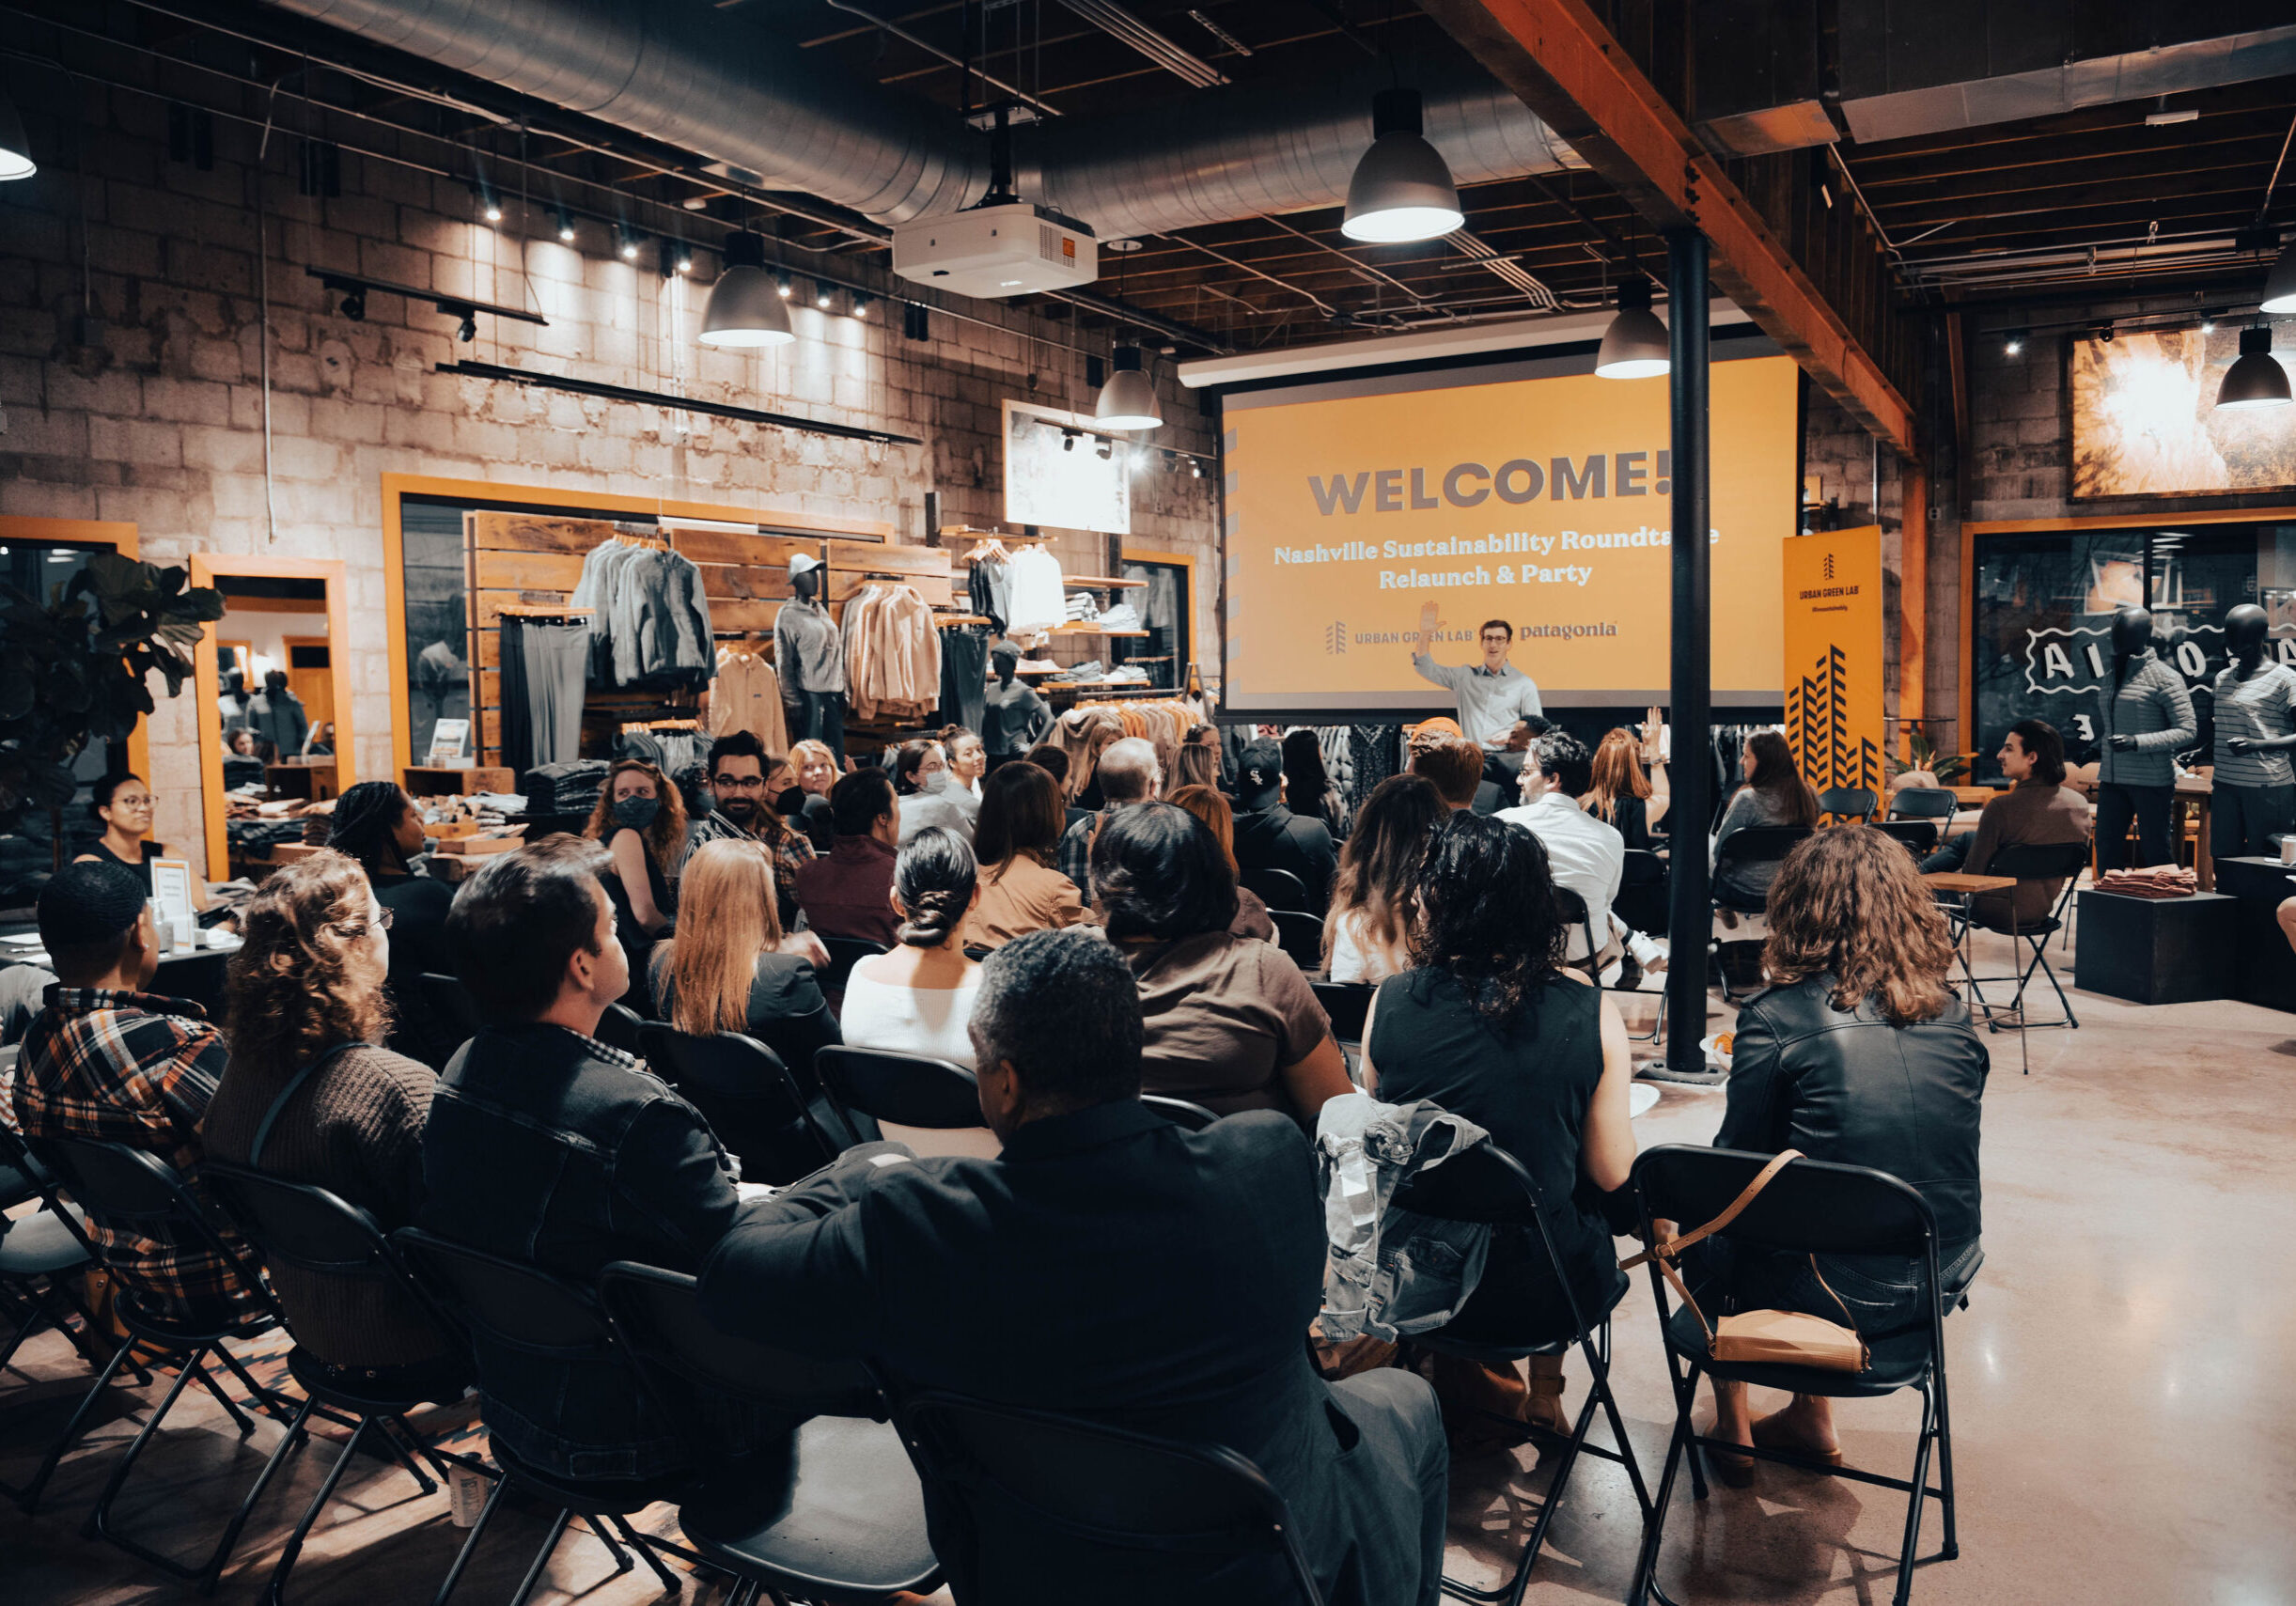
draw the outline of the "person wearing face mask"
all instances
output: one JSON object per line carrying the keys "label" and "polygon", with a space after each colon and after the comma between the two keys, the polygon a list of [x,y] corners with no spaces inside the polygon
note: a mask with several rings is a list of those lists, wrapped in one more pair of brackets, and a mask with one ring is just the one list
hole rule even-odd
{"label": "person wearing face mask", "polygon": [[641,991],[653,941],[671,928],[674,908],[666,874],[672,852],[685,842],[685,811],[679,792],[657,767],[644,760],[625,759],[613,765],[584,835],[606,845],[610,867],[601,876],[616,913],[617,932],[631,959],[633,991]]}
{"label": "person wearing face mask", "polygon": [[[206,1155],[294,1181],[320,1186],[371,1213],[385,1232],[413,1223],[421,1193],[421,1146],[436,1079],[429,1067],[380,1045],[388,1024],[392,916],[353,858],[329,850],[283,866],[265,881],[243,911],[244,945],[231,957],[226,993],[230,1058],[203,1122]],[[341,1384],[381,1385],[398,1396],[457,1400],[471,1379],[457,1342],[389,1279],[325,1275],[279,1262],[268,1270],[299,1346]]]}
{"label": "person wearing face mask", "polygon": [[785,929],[794,928],[800,917],[794,883],[797,871],[817,855],[810,838],[786,822],[768,800],[777,796],[776,783],[790,776],[789,765],[772,760],[758,737],[743,729],[718,738],[710,748],[707,766],[714,809],[693,823],[689,831],[690,851],[714,840],[739,839],[758,841],[765,847],[774,867],[778,924]]}
{"label": "person wearing face mask", "polygon": [[945,752],[938,741],[919,740],[903,744],[898,754],[892,771],[897,793],[902,798],[899,845],[905,847],[924,830],[936,828],[949,831],[970,845],[978,813],[979,800],[961,783],[949,768]]}

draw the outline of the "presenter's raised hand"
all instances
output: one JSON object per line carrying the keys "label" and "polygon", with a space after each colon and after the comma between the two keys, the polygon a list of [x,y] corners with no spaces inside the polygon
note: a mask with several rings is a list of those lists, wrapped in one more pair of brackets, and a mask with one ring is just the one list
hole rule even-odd
{"label": "presenter's raised hand", "polygon": [[1434,634],[1441,627],[1437,605],[1432,600],[1423,603],[1420,619],[1418,652],[1422,655],[1431,652]]}

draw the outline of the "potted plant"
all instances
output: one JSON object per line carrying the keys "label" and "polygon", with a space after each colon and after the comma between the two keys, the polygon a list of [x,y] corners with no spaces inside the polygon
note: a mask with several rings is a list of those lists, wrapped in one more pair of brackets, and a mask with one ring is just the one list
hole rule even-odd
{"label": "potted plant", "polygon": [[1939,754],[1932,740],[1917,724],[1908,728],[1907,741],[1911,762],[1901,764],[1892,759],[1890,767],[1893,777],[1907,785],[1948,787],[1969,772],[1969,759],[1967,755]]}
{"label": "potted plant", "polygon": [[0,830],[13,830],[31,810],[46,810],[52,830],[52,868],[60,867],[63,850],[62,815],[77,788],[72,764],[92,740],[124,740],[157,706],[146,679],[156,669],[174,697],[194,669],[193,652],[208,623],[222,617],[226,600],[214,588],[190,587],[184,567],[163,568],[106,551],[96,553],[49,601],[0,585]]}

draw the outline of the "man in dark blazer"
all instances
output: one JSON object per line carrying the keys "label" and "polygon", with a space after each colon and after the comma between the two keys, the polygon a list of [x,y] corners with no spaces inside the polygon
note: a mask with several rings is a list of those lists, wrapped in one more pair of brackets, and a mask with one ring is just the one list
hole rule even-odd
{"label": "man in dark blazer", "polygon": [[[1190,1134],[1138,1103],[1142,1029],[1136,985],[1122,959],[1096,930],[1075,928],[1024,935],[987,960],[972,1022],[984,1118],[1006,1144],[1000,1158],[914,1158],[898,1144],[867,1145],[779,1196],[746,1206],[703,1268],[704,1310],[724,1329],[812,1356],[867,1356],[901,1391],[939,1390],[1067,1414],[1171,1440],[1220,1443],[1249,1458],[1286,1497],[1305,1552],[1332,1606],[1432,1606],[1439,1597],[1448,1457],[1432,1394],[1419,1378],[1391,1369],[1328,1384],[1310,1367],[1304,1340],[1320,1303],[1326,1246],[1312,1151],[1292,1121],[1272,1111],[1238,1115]],[[1257,1561],[1208,1573],[1203,1558],[1110,1551],[928,1489],[932,1541],[960,1602],[1014,1606],[1075,1602],[1263,1602],[1288,1594],[1281,1574]]]}

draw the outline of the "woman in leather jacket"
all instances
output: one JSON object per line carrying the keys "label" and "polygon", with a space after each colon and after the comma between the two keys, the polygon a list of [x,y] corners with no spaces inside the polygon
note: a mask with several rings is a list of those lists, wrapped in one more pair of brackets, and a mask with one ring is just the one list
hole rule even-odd
{"label": "woman in leather jacket", "polygon": [[[1945,1299],[1949,1307],[1980,1266],[1979,1115],[1990,1057],[1964,1005],[1945,983],[1953,951],[1945,922],[1901,844],[1873,828],[1845,825],[1819,832],[1786,859],[1770,896],[1769,988],[1748,1002],[1738,1017],[1726,1110],[1715,1146],[1771,1154],[1791,1146],[1815,1160],[1868,1167],[1901,1178],[1920,1191],[1935,1215]],[[1725,1309],[1789,1308],[1840,1321],[1845,1308],[1868,1342],[1927,1321],[1923,1267],[1905,1255],[1769,1255],[1748,1246],[1711,1239],[1699,1245],[1698,1275]],[[1787,1411],[1749,1423],[1744,1386],[1716,1380],[1717,1436],[1839,1461],[1827,1398],[1797,1396]],[[1717,1456],[1717,1471],[1734,1486],[1751,1478],[1750,1460]]]}

